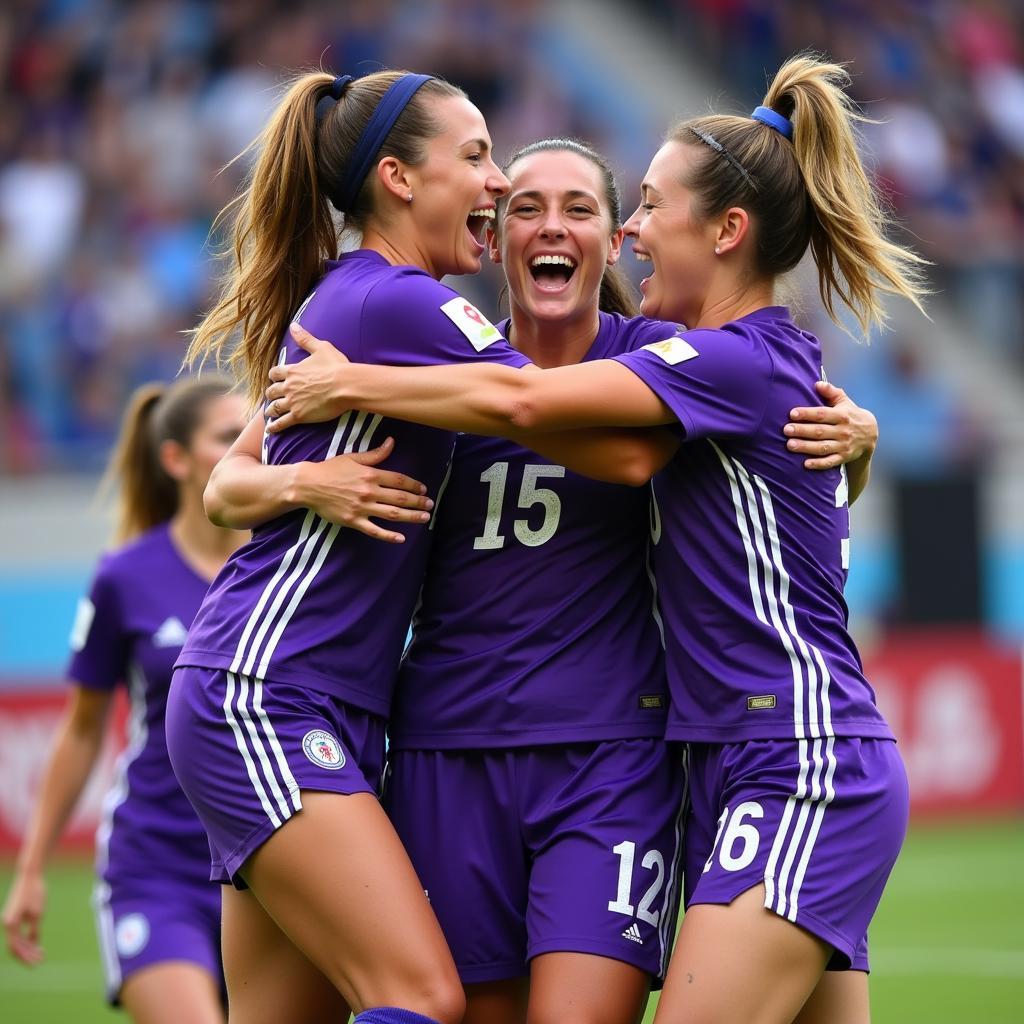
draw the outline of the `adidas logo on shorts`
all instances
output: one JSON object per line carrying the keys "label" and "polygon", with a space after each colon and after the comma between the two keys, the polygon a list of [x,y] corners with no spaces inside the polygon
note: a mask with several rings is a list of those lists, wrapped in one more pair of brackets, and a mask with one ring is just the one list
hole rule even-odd
{"label": "adidas logo on shorts", "polygon": [[636,923],[632,923],[626,930],[621,933],[623,937],[638,944],[643,945],[643,941],[640,934],[639,929]]}

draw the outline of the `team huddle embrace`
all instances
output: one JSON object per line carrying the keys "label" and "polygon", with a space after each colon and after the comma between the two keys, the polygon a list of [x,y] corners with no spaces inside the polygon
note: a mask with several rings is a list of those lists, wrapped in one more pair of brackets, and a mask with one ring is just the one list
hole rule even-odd
{"label": "team huddle embrace", "polygon": [[[550,138],[522,147],[499,169],[483,116],[460,89],[435,77],[399,72],[299,76],[264,129],[247,189],[232,206],[235,240],[219,300],[192,335],[189,363],[224,357],[249,392],[249,423],[223,382],[191,399],[183,426],[170,429],[166,411],[198,384],[185,381],[160,398],[138,444],[173,499],[124,534],[133,538],[99,568],[69,674],[83,694],[109,691],[121,678],[149,693],[149,723],[109,826],[111,855],[100,868],[109,996],[148,1022],[171,982],[199,1021],[265,1022],[355,1021],[382,1024],[634,1024],[660,988],[656,1021],[867,1024],[868,927],[906,833],[907,776],[849,634],[843,592],[850,556],[849,505],[868,483],[875,419],[824,378],[820,343],[777,302],[777,281],[811,249],[826,310],[845,304],[865,332],[884,321],[883,292],[920,302],[919,257],[885,239],[885,219],[858,156],[843,68],[806,56],[787,61],[750,117],[708,115],[675,125],[650,163],[637,210],[625,218],[609,164],[582,141]],[[496,323],[440,280],[478,271],[485,253],[507,276],[510,316]],[[153,910],[173,882],[137,857],[133,829],[174,853],[181,897],[165,930]],[[22,942],[38,855],[16,881],[6,912],[9,942]],[[628,250],[649,268],[639,305],[615,266]],[[173,795],[146,785],[170,761]]]}

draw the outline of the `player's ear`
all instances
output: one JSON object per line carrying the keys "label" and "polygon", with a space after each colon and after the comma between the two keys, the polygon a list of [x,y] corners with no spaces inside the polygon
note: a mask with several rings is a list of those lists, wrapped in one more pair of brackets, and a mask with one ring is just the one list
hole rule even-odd
{"label": "player's ear", "polygon": [[175,482],[181,482],[187,479],[192,467],[191,457],[185,447],[176,441],[168,439],[160,443],[157,454],[161,467]]}
{"label": "player's ear", "polygon": [[622,246],[624,239],[624,230],[620,227],[610,237],[608,253],[606,260],[607,266],[613,266],[620,260]]}

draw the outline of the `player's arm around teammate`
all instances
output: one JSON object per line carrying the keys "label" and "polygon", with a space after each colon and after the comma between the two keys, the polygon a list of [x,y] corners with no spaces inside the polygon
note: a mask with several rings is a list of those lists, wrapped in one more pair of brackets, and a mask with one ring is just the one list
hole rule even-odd
{"label": "player's arm around teammate", "polygon": [[[486,433],[566,429],[603,423],[633,426],[680,422],[688,443],[656,483],[663,529],[655,560],[666,629],[672,708],[668,736],[690,742],[692,807],[687,834],[687,908],[657,1019],[668,1022],[863,1022],[867,1017],[866,930],[906,831],[906,775],[847,632],[842,592],[849,553],[846,474],[832,469],[814,475],[778,458],[775,441],[793,407],[809,405],[820,370],[820,345],[774,303],[775,280],[812,248],[827,309],[839,294],[865,329],[885,319],[879,293],[889,292],[920,303],[919,258],[884,238],[885,219],[857,154],[843,69],[807,57],[787,61],[751,118],[705,117],[678,125],[652,162],[642,188],[642,205],[627,226],[637,256],[650,264],[641,311],[692,325],[677,337],[616,359],[521,376],[491,368],[409,371],[352,365],[337,376],[333,393],[345,403]],[[826,967],[848,970],[844,976],[822,978]]]}
{"label": "player's arm around teammate", "polygon": [[303,461],[290,464],[268,465],[263,462],[264,419],[262,412],[253,418],[211,475],[204,497],[206,513],[215,524],[235,529],[250,529],[299,508],[309,509],[327,521],[358,530],[374,538],[393,543],[405,543],[405,534],[379,526],[370,517],[396,523],[428,523],[433,502],[426,494],[426,486],[408,475],[377,468],[393,451],[394,441],[391,437],[369,452],[334,456],[323,461]]}
{"label": "player's arm around teammate", "polygon": [[76,620],[69,677],[74,681],[19,856],[4,915],[8,946],[15,957],[30,965],[42,962],[41,926],[46,906],[45,867],[100,754],[115,685],[131,686],[133,730],[97,839],[98,880],[93,897],[110,1002],[124,1006],[136,1024],[161,1024],[183,1019],[208,1024],[223,1021],[220,955],[220,892],[210,881],[205,832],[174,779],[163,743],[163,712],[174,656],[209,582],[243,536],[211,525],[203,515],[202,494],[211,470],[243,426],[244,404],[222,380],[208,379],[140,388],[129,405],[110,473],[120,486],[119,549],[105,558]]}
{"label": "player's arm around teammate", "polygon": [[[355,1012],[359,1022],[459,1021],[465,1002],[451,958],[425,894],[377,799],[383,763],[384,729],[407,626],[422,582],[427,536],[415,523],[395,522],[407,542],[384,545],[328,520],[328,502],[261,522],[211,590],[180,657],[170,704],[168,743],[176,770],[210,835],[214,874],[224,885],[225,970],[233,1020],[299,1022]],[[439,281],[444,275],[476,272],[484,247],[480,236],[508,182],[492,161],[486,122],[460,90],[428,76],[381,72],[355,81],[316,73],[298,78],[263,132],[250,186],[238,205],[236,258],[219,303],[197,330],[190,355],[197,359],[220,352],[240,326],[241,342],[233,357],[258,406],[270,365],[303,356],[287,335],[287,324],[296,317],[355,356],[414,365],[470,360],[525,364],[474,307]],[[360,413],[263,441],[263,460],[274,468],[370,451],[385,437],[395,437],[392,471],[424,484],[432,498],[441,484],[455,436]],[[333,208],[343,214],[345,231],[361,235],[361,247],[338,255],[339,239]],[[263,512],[290,498],[287,483]]]}

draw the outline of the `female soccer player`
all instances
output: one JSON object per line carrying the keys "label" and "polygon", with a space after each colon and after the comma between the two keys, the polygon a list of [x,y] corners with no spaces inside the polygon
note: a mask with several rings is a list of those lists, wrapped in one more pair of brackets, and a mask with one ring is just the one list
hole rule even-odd
{"label": "female soccer player", "polygon": [[[879,293],[890,292],[920,303],[919,258],[884,239],[884,217],[857,154],[843,69],[806,56],[787,61],[751,118],[707,117],[682,123],[655,156],[643,185],[643,203],[626,228],[654,272],[643,282],[642,312],[692,325],[672,339],[611,359],[523,374],[482,367],[410,370],[339,365],[331,403],[276,383],[267,392],[274,430],[288,428],[294,398],[301,417],[314,408],[354,406],[444,427],[493,434],[574,429],[601,423],[641,426],[674,422],[687,442],[656,483],[658,505],[655,556],[666,634],[671,704],[668,737],[690,742],[692,808],[686,842],[686,916],[658,1013],[664,1021],[866,1021],[866,930],[903,839],[908,806],[905,772],[848,634],[842,591],[848,559],[848,481],[844,470],[805,474],[774,441],[794,405],[810,405],[820,373],[820,346],[774,303],[775,281],[811,247],[826,308],[832,313],[837,294],[866,328],[884,319]],[[822,978],[826,967],[854,970],[842,983]],[[316,354],[329,363],[332,353],[311,342]]]}
{"label": "female soccer player", "polygon": [[[383,761],[384,727],[405,636],[423,574],[428,536],[421,530],[400,547],[384,546],[304,509],[261,525],[215,581],[180,657],[169,706],[168,743],[175,770],[210,835],[216,878],[236,884],[224,893],[224,968],[233,1020],[304,1021],[354,1010],[359,1021],[459,1021],[465,1000],[445,940],[404,851],[376,798]],[[242,342],[234,357],[259,400],[270,367],[300,351],[284,334],[294,316],[358,358],[412,364],[494,360],[517,368],[526,363],[477,310],[437,279],[479,270],[483,232],[509,182],[492,161],[485,120],[459,89],[427,76],[383,72],[355,81],[312,73],[297,80],[268,125],[236,228],[236,262],[220,302],[196,331],[191,357],[218,353],[238,326]],[[331,424],[306,427],[266,441],[265,462],[291,464],[365,450],[388,433],[396,439],[395,467],[436,493],[451,455],[453,434],[347,413]],[[328,203],[344,214],[345,228],[361,232],[361,247],[333,261],[339,242]],[[248,447],[263,430],[258,418],[246,430]]]}
{"label": "female soccer player", "polygon": [[123,681],[131,695],[130,742],[119,763],[117,782],[108,796],[97,840],[97,883],[94,902],[109,1001],[123,1006],[138,1024],[180,1020],[206,1024],[223,1021],[220,951],[220,892],[209,880],[209,852],[203,828],[174,778],[164,742],[164,712],[173,663],[209,583],[244,535],[212,526],[203,510],[203,492],[212,469],[245,424],[244,402],[222,381],[210,378],[139,388],[127,410],[110,471],[120,482],[119,548],[101,561],[88,598],[82,600],[72,637],[73,654],[68,674],[74,684],[18,861],[4,913],[8,948],[28,965],[41,962],[40,926],[46,905],[45,867],[100,753],[113,691]]}

